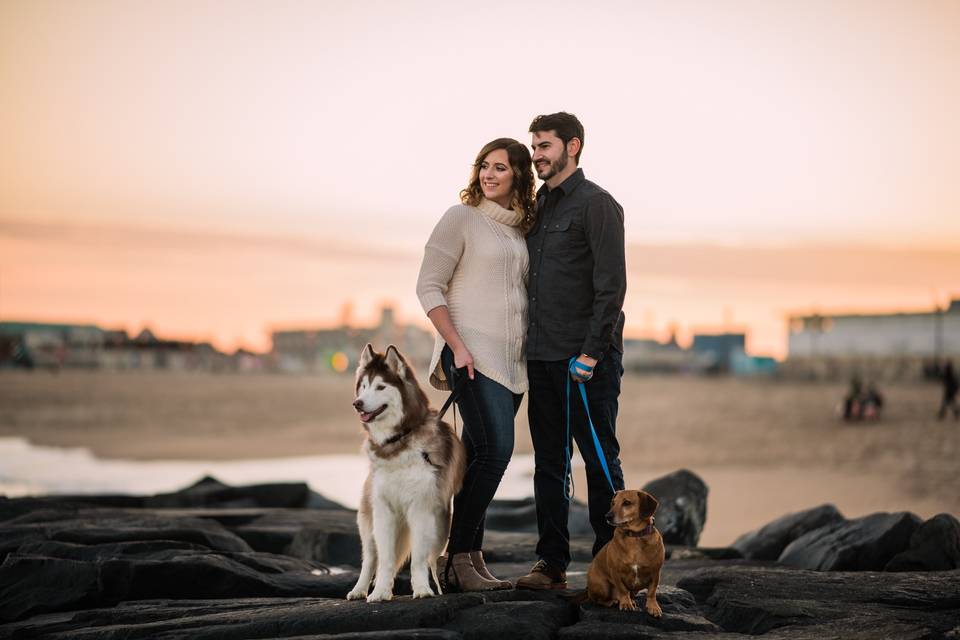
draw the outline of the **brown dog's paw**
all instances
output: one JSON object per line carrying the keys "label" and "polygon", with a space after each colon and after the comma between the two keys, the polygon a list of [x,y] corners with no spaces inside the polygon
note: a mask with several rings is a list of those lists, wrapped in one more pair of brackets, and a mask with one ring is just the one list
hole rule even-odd
{"label": "brown dog's paw", "polygon": [[647,600],[645,608],[646,613],[653,617],[658,618],[662,617],[662,609],[656,601],[651,601]]}
{"label": "brown dog's paw", "polygon": [[623,611],[636,611],[637,609],[636,604],[632,598],[628,596],[624,598],[619,599],[619,609]]}

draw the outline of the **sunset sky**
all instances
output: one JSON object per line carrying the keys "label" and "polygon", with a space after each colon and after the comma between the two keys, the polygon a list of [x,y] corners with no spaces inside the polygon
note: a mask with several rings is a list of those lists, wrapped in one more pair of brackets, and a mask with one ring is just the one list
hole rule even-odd
{"label": "sunset sky", "polygon": [[906,2],[858,1],[483,2],[172,2],[6,0],[0,4],[0,320],[84,321],[136,331],[147,325],[163,336],[212,339],[221,348],[269,348],[269,329],[335,323],[345,303],[352,301],[356,323],[372,321],[381,302],[394,303],[402,320],[426,323],[413,292],[423,243],[442,212],[456,201],[478,148],[496,136],[528,140],[527,125],[535,114],[564,110],[578,114],[587,131],[581,167],[624,205],[628,245],[627,335],[661,337],[676,323],[684,340],[695,330],[749,329],[751,352],[784,356],[788,312],[927,310],[960,295],[960,7],[956,0]]}

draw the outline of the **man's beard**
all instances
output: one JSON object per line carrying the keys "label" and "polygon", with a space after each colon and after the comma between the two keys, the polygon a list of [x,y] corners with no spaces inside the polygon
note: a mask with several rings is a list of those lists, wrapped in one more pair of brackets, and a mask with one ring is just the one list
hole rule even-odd
{"label": "man's beard", "polygon": [[538,167],[538,177],[542,180],[547,181],[565,169],[568,162],[568,157],[563,153],[556,161],[550,163],[547,168],[545,173],[541,174]]}

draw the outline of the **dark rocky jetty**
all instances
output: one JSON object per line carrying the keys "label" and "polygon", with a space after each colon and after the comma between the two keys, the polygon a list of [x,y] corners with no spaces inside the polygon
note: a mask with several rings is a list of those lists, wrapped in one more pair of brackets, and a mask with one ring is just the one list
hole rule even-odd
{"label": "dark rocky jetty", "polygon": [[[374,604],[343,599],[356,581],[360,555],[354,512],[321,497],[301,483],[231,487],[208,477],[180,492],[158,496],[67,496],[0,500],[0,639],[177,639],[358,638],[437,639],[472,638],[734,638],[760,635],[770,639],[841,638],[960,638],[960,523],[947,513],[924,522],[911,514],[877,514],[849,521],[828,505],[784,517],[738,539],[730,549],[705,549],[675,541],[670,544],[658,597],[665,615],[661,618],[578,603],[574,597],[584,585],[591,540],[582,505],[576,505],[570,592],[550,593],[511,590],[484,594],[453,594],[413,601],[405,572],[399,578],[394,601]],[[496,502],[489,515],[485,553],[496,575],[516,579],[535,561],[536,532],[532,501]],[[674,515],[657,520],[684,541],[698,540],[706,517],[706,485],[690,471],[681,471],[646,485]]]}

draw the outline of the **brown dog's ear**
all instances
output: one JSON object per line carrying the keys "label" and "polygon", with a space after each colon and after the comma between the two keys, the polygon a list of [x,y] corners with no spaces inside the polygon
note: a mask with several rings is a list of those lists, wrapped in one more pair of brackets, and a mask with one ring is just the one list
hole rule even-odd
{"label": "brown dog's ear", "polygon": [[637,491],[640,508],[640,518],[647,518],[653,515],[657,510],[659,503],[652,495],[644,491]]}

